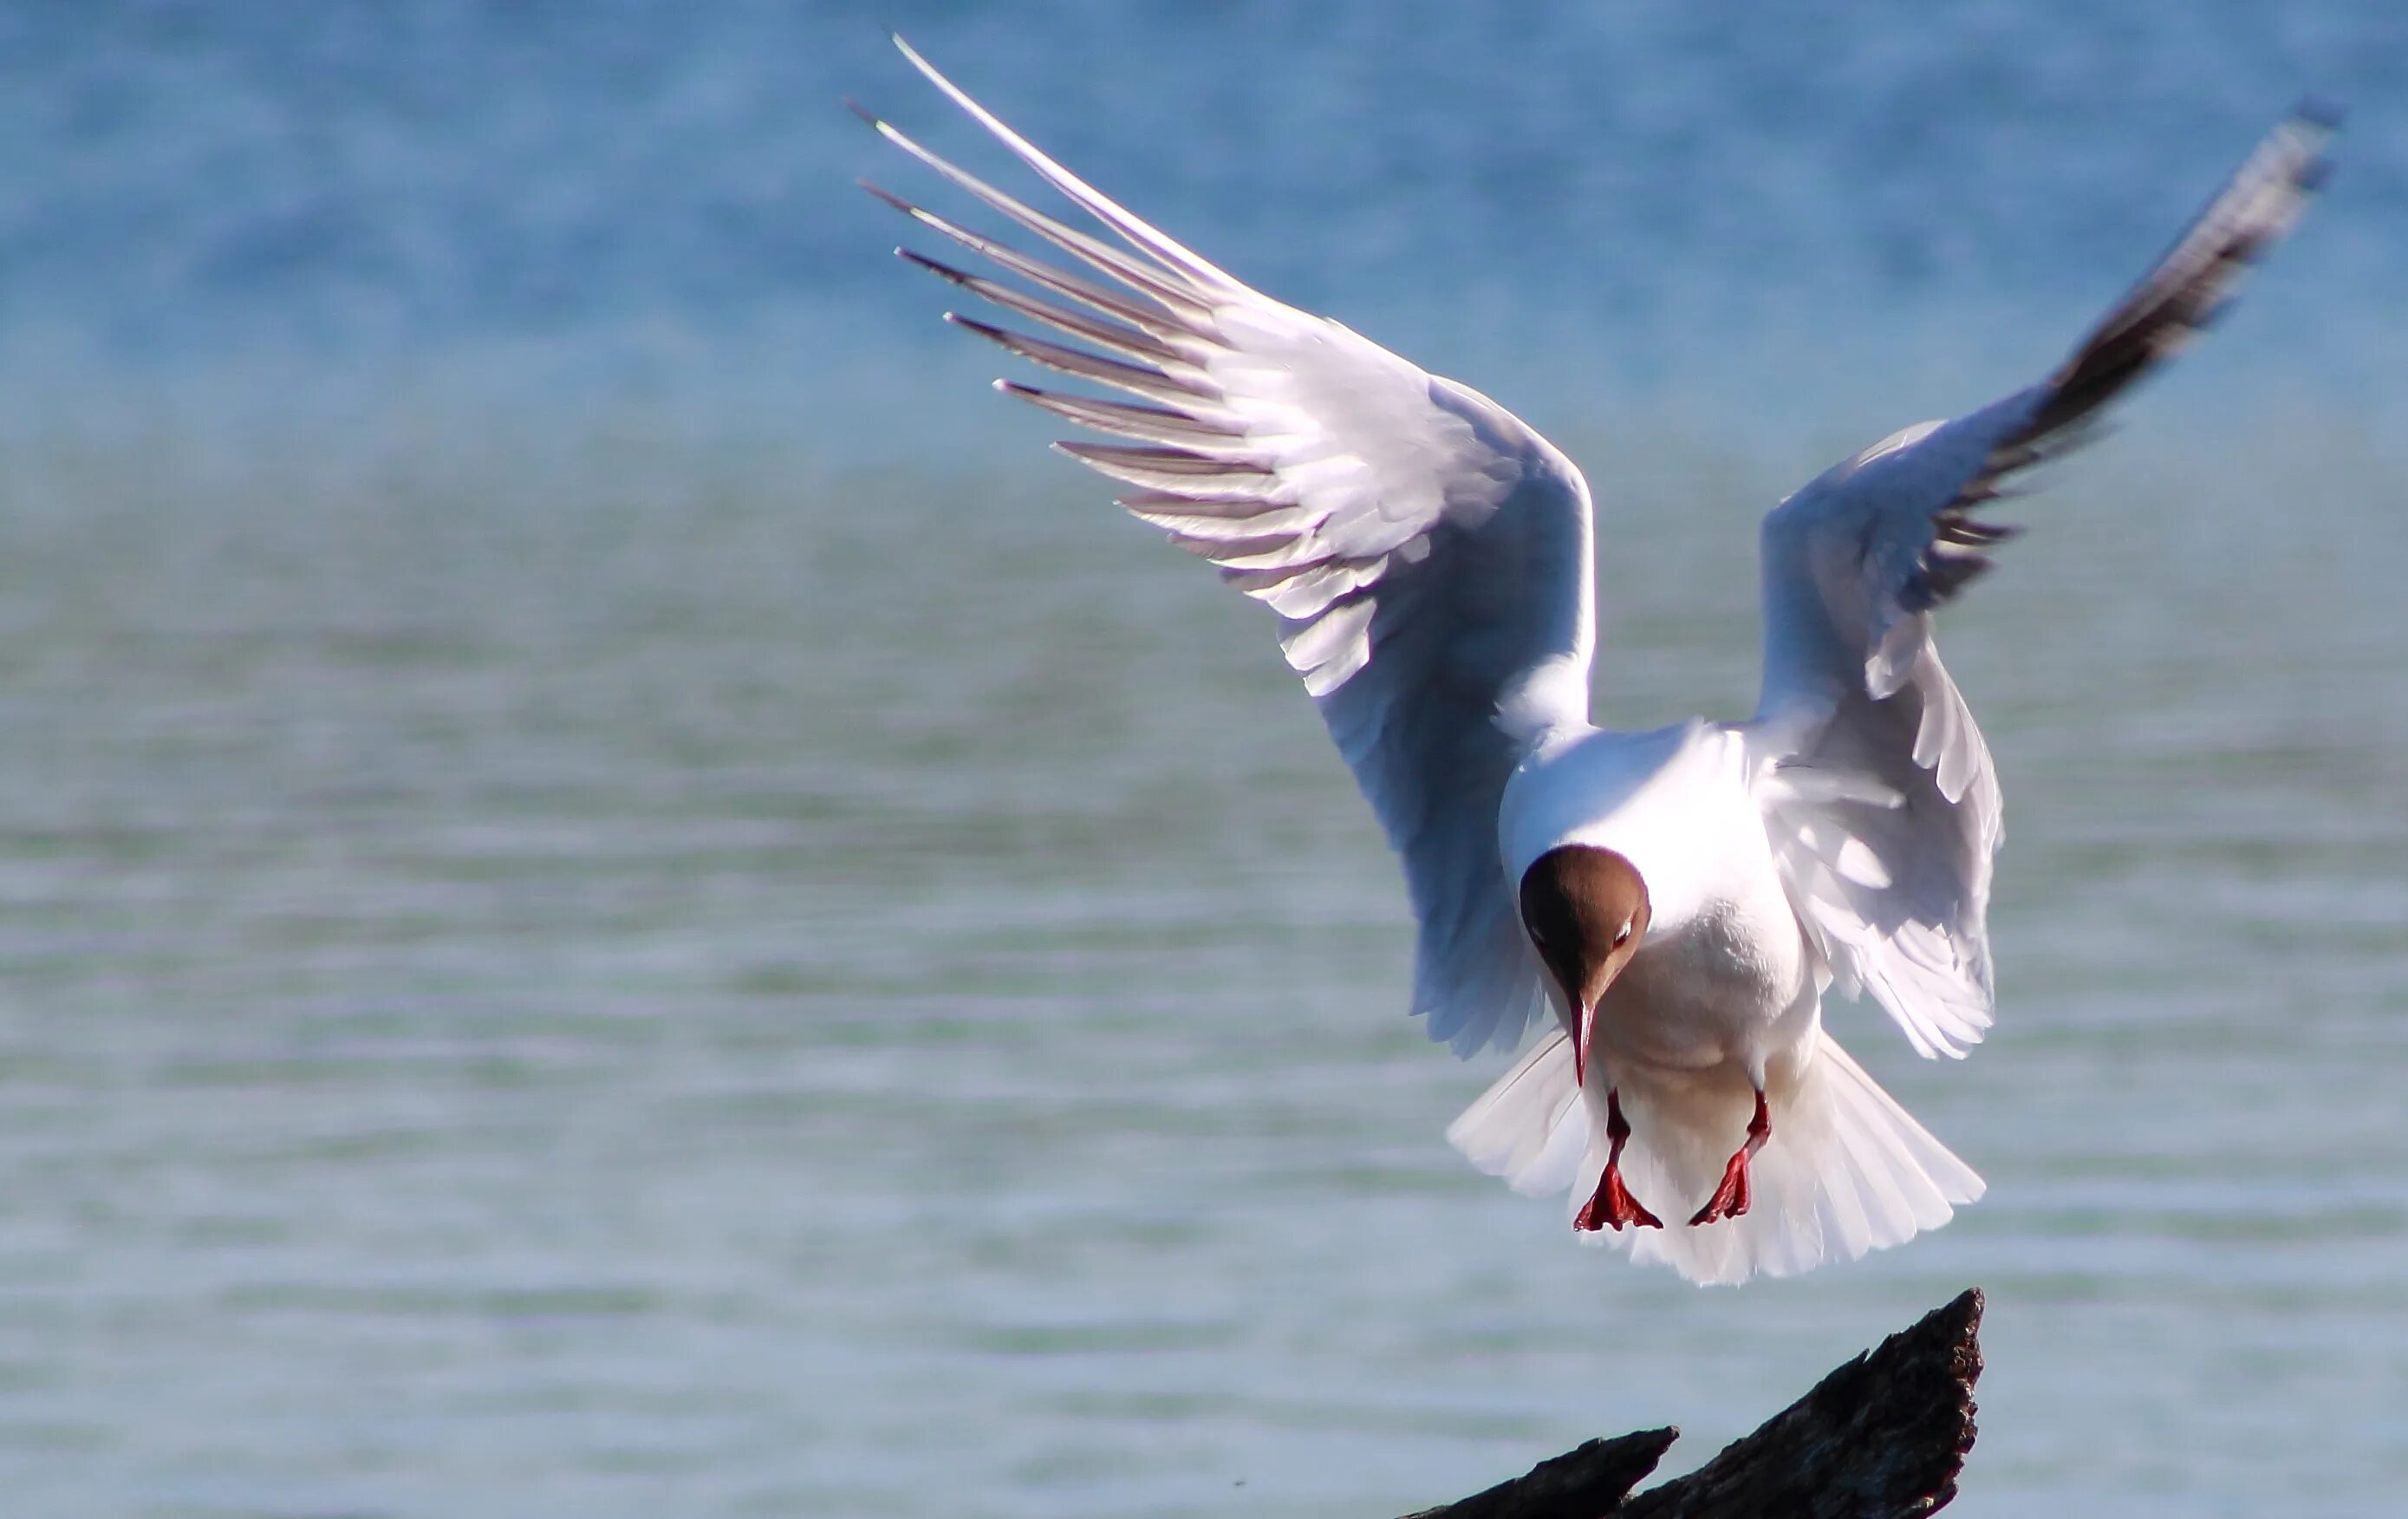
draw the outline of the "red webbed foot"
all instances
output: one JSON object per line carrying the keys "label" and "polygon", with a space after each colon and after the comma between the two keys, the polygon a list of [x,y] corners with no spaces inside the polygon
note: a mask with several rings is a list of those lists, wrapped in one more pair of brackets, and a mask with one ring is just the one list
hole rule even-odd
{"label": "red webbed foot", "polygon": [[1730,1157],[1723,1178],[1709,1201],[1689,1221],[1692,1227],[1746,1215],[1752,1203],[1747,1166],[1748,1152],[1742,1151]]}
{"label": "red webbed foot", "polygon": [[1760,1088],[1755,1092],[1755,1106],[1744,1145],[1728,1159],[1724,1175],[1709,1201],[1688,1221],[1693,1227],[1746,1215],[1751,1206],[1749,1162],[1770,1139],[1770,1127],[1766,1096]]}
{"label": "red webbed foot", "polygon": [[1660,1219],[1637,1202],[1625,1184],[1616,1167],[1609,1165],[1593,1197],[1584,1207],[1574,1222],[1576,1230],[1593,1232],[1609,1226],[1617,1232],[1627,1225],[1658,1228],[1663,1226]]}
{"label": "red webbed foot", "polygon": [[1610,1146],[1609,1157],[1597,1190],[1574,1220],[1574,1229],[1591,1233],[1607,1226],[1618,1231],[1627,1225],[1662,1228],[1661,1220],[1636,1201],[1622,1180],[1618,1167],[1620,1155],[1632,1132],[1619,1105],[1618,1091],[1610,1087],[1607,1096],[1607,1135]]}

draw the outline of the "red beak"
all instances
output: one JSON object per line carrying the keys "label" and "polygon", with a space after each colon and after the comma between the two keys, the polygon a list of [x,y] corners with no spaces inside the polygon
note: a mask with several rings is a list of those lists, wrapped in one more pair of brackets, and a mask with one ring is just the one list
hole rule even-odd
{"label": "red beak", "polygon": [[1592,1005],[1584,1003],[1579,1005],[1577,1026],[1573,1036],[1576,1084],[1584,1086],[1586,1059],[1593,1030],[1595,1010]]}

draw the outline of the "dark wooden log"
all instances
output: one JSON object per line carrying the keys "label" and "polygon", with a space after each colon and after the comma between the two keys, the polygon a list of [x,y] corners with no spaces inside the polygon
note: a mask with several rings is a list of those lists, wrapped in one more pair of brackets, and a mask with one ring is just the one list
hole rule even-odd
{"label": "dark wooden log", "polygon": [[1696,1471],[1633,1497],[1629,1490],[1651,1471],[1679,1432],[1670,1427],[1590,1442],[1504,1483],[1455,1504],[1408,1516],[1412,1519],[1920,1519],[1946,1506],[1956,1497],[1957,1476],[1975,1438],[1973,1388],[1982,1369],[1978,1333],[1984,1299],[1974,1288],[1833,1371],[1804,1397]]}
{"label": "dark wooden log", "polygon": [[1562,1455],[1542,1462],[1529,1472],[1453,1504],[1407,1515],[1405,1519],[1588,1519],[1614,1512],[1639,1482],[1651,1473],[1678,1435],[1678,1428],[1667,1427],[1605,1440],[1594,1440]]}

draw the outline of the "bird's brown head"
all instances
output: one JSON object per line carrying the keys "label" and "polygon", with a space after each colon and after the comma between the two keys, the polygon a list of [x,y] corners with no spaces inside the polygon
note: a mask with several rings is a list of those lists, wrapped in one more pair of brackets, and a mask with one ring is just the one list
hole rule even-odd
{"label": "bird's brown head", "polygon": [[1576,1070],[1584,1081],[1588,1046],[1598,1000],[1641,946],[1652,912],[1646,886],[1636,867],[1621,853],[1592,846],[1568,843],[1543,853],[1525,873],[1519,886],[1519,908],[1526,934],[1573,1009],[1576,1025],[1573,1033]]}

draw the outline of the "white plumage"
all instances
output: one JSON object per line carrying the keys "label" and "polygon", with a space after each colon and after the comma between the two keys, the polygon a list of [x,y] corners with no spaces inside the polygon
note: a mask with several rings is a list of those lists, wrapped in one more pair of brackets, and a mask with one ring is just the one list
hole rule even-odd
{"label": "white plumage", "polygon": [[[1559,1025],[1449,1130],[1471,1161],[1528,1193],[1571,1189],[1582,1225],[1702,1283],[1792,1272],[1903,1240],[1981,1195],[1982,1182],[1880,1090],[1820,1027],[1823,992],[1870,995],[1925,1055],[1961,1055],[1990,1025],[1993,996],[1985,918],[2001,810],[1991,755],[1935,649],[1931,612],[1989,564],[1985,552],[2011,533],[1974,515],[2012,473],[2075,440],[2100,406],[2214,317],[2242,266],[2289,227],[2319,177],[2329,122],[2304,108],[2274,130],[2181,240],[2047,380],[1961,419],[1910,427],[1827,472],[1775,508],[1763,524],[1764,685],[1754,719],[1628,735],[1596,729],[1587,719],[1597,638],[1590,493],[1571,462],[1503,408],[1332,322],[1267,298],[1109,200],[1010,130],[897,40],[913,65],[1121,245],[1072,228],[972,178],[874,118],[884,137],[1088,271],[1060,269],[879,190],[881,197],[1022,281],[1008,284],[897,251],[969,292],[1075,339],[1077,347],[947,315],[1032,363],[1137,397],[1143,405],[997,382],[1006,392],[1123,442],[1057,446],[1136,491],[1121,502],[1274,613],[1282,644],[1401,859],[1418,926],[1412,1010],[1460,1054],[1514,1046],[1542,1009]],[[1614,913],[1558,864],[1577,856],[1632,881],[1613,947],[1551,944],[1533,912]],[[1609,1155],[1637,1204],[1606,1206]]]}

